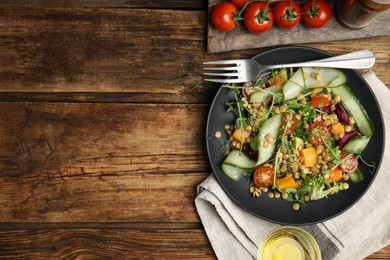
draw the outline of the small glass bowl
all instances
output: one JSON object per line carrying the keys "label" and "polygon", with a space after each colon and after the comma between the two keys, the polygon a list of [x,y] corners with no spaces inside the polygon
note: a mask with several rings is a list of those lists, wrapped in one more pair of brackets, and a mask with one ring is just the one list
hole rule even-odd
{"label": "small glass bowl", "polygon": [[317,243],[313,237],[306,231],[302,229],[296,227],[288,226],[284,226],[274,229],[268,233],[259,246],[257,256],[257,260],[266,260],[267,251],[270,245],[279,238],[286,236],[290,237],[297,241],[302,247],[305,253],[305,260],[321,260],[321,253]]}

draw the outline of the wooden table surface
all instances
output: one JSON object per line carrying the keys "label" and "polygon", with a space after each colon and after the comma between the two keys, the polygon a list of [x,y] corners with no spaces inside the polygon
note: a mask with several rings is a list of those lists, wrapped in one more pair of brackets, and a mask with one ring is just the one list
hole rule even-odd
{"label": "wooden table surface", "polygon": [[[251,57],[267,48],[216,54],[207,54],[207,1],[195,0],[190,1],[170,0],[165,1],[83,0],[74,1],[62,0],[1,0],[0,5],[0,251],[0,258],[59,259],[133,258],[138,259],[216,259],[194,207],[195,187],[211,173],[205,146],[205,124],[210,104],[217,90],[216,85],[204,83],[202,75],[202,61],[219,58]],[[376,53],[377,61],[373,69],[382,81],[390,87],[390,36],[383,36],[356,40],[335,41],[305,45],[337,54],[367,48]],[[390,259],[390,245],[366,258],[371,259]]]}

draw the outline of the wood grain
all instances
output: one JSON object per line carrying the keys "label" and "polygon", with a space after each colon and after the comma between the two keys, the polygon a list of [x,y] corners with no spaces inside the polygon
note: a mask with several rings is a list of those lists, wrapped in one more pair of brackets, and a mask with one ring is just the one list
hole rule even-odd
{"label": "wood grain", "polygon": [[162,1],[148,0],[141,0],[143,1],[135,0],[58,0],[54,1],[50,0],[32,0],[28,1],[24,0],[2,0],[0,3],[0,7],[18,7],[49,8],[56,7],[54,8],[62,7],[66,8],[83,7],[115,8],[138,8],[173,9],[207,9],[207,1],[187,0],[166,0]]}
{"label": "wood grain", "polygon": [[[88,9],[83,8],[61,9],[34,9],[0,8],[0,41],[4,43],[0,49],[0,101],[13,102],[31,101],[68,102],[123,102],[142,103],[146,102],[167,103],[210,103],[218,88],[218,84],[204,83],[202,73],[202,62],[206,60],[230,58],[240,58],[251,57],[267,49],[265,48],[218,54],[206,54],[205,34],[206,11],[181,11],[125,9]],[[389,69],[390,36],[361,39],[357,41],[351,40],[316,43],[305,45],[322,49],[337,54],[369,47],[377,55],[377,61],[373,70],[389,87],[390,81]],[[149,21],[151,16],[155,18],[158,24],[165,24],[158,29]]]}
{"label": "wood grain", "polygon": [[[4,222],[27,221],[67,222],[82,221],[184,221],[193,222],[198,220],[193,204],[195,196],[195,188],[210,172],[204,145],[205,118],[208,106],[172,105],[159,105],[101,104],[45,103],[28,104],[24,103],[0,103],[0,121],[8,123],[0,126],[0,199],[0,220]],[[20,196],[13,196],[19,190]]]}
{"label": "wood grain", "polygon": [[1,251],[0,256],[11,256],[6,259],[108,259],[216,259],[207,239],[204,233],[201,229],[188,229],[175,227],[174,229],[167,229],[162,227],[157,229],[151,229],[147,230],[143,229],[120,230],[102,229],[51,230],[11,231],[0,231],[0,245]]}
{"label": "wood grain", "polygon": [[[0,123],[0,259],[54,259],[58,258],[73,259],[120,258],[147,259],[216,259],[194,207],[195,188],[211,171],[205,149],[205,125],[209,106],[219,86],[203,82],[202,61],[223,58],[250,57],[270,48],[260,48],[215,54],[207,53],[207,13],[205,1],[137,1],[107,0],[89,1],[4,0],[0,2]],[[373,71],[390,87],[390,36],[306,44],[336,54],[367,48],[372,49],[378,59]],[[390,249],[389,245],[366,259],[389,259]]]}
{"label": "wood grain", "polygon": [[[375,36],[390,35],[390,11],[386,11],[377,16],[374,22],[368,26],[357,30],[347,29],[339,24],[334,13],[331,19],[327,25],[322,28],[314,29],[308,27],[301,23],[293,28],[285,29],[274,24],[267,32],[257,34],[249,32],[244,25],[235,27],[232,31],[226,32],[219,31],[213,26],[209,19],[208,26],[208,51],[214,53],[230,51],[273,46],[291,44],[304,43],[323,42],[339,40],[353,39],[371,37]],[[209,15],[211,11],[222,0],[208,0]],[[331,2],[332,10],[335,1]]]}

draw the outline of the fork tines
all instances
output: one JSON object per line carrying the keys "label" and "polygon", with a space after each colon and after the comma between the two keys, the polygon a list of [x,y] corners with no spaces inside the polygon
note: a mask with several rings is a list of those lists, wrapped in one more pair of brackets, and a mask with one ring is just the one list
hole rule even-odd
{"label": "fork tines", "polygon": [[[241,79],[240,81],[241,71],[241,65],[240,60],[219,60],[215,61],[211,61],[203,62],[204,65],[215,65],[215,67],[204,67],[203,69],[207,71],[215,71],[213,72],[204,72],[205,77],[206,76],[211,76],[211,78],[205,78],[205,82],[206,81],[221,83],[239,83],[243,81]],[[226,79],[227,76],[230,79]],[[225,78],[220,78],[223,77]]]}

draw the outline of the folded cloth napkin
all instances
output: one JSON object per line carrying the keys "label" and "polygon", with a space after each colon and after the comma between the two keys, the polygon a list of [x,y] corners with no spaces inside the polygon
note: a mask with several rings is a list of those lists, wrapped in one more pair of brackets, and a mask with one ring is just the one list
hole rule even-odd
{"label": "folded cloth napkin", "polygon": [[[387,133],[385,144],[385,149],[383,161],[374,183],[362,198],[352,207],[342,214],[332,219],[319,224],[301,227],[313,235],[319,245],[323,259],[362,259],[367,256],[390,244],[390,194],[388,174],[390,170],[390,137]],[[252,259],[256,258],[258,246],[266,234],[271,230],[279,226],[258,218],[236,205],[223,190],[213,173],[198,186],[195,202],[197,210],[210,242],[216,255],[220,260],[229,259]],[[373,72],[369,71],[362,75],[374,92],[379,102],[385,122],[385,129],[390,132],[390,91],[376,76]]]}

